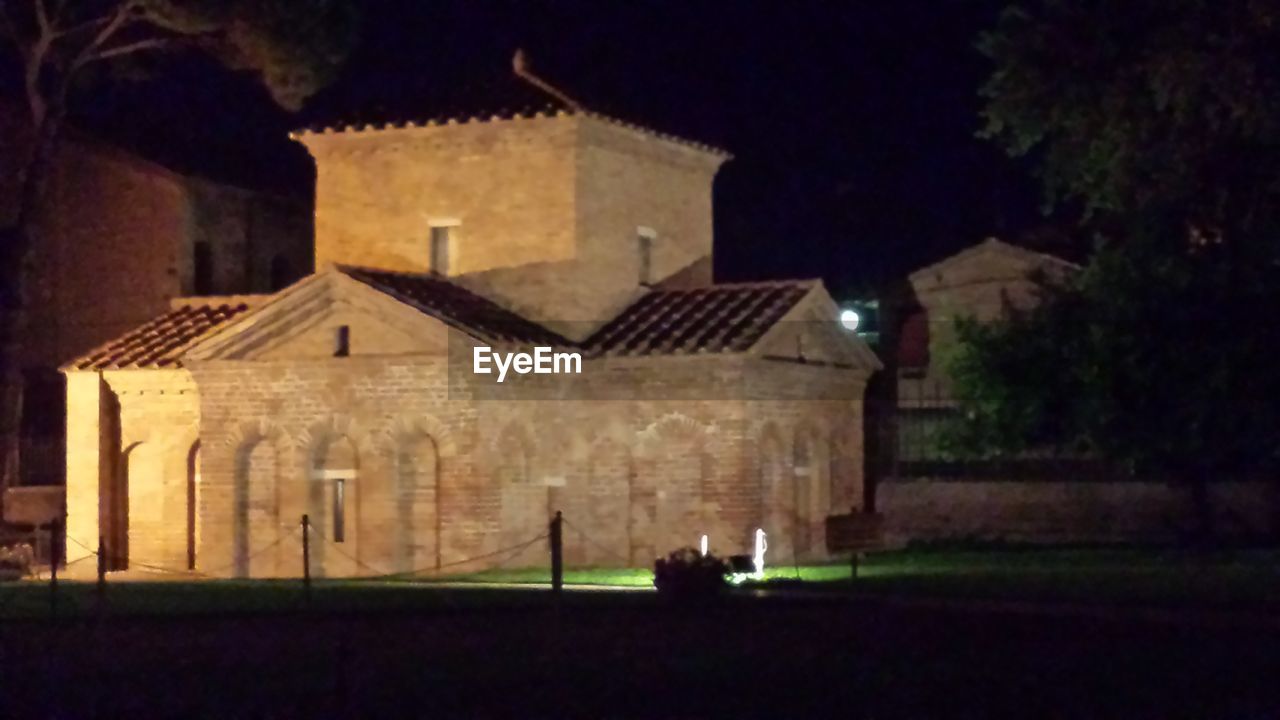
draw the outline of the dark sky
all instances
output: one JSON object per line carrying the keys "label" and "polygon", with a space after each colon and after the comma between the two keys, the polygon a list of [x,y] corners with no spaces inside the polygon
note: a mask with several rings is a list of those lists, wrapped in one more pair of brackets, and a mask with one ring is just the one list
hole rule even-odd
{"label": "dark sky", "polygon": [[247,80],[223,80],[202,63],[189,63],[164,79],[117,90],[80,108],[103,130],[170,163],[241,182],[305,188],[309,182],[306,156],[284,138],[286,129],[337,111],[345,112],[433,87],[464,87],[508,70],[513,49],[525,47],[535,70],[593,109],[726,148],[737,156],[721,172],[716,185],[717,273],[720,280],[822,276],[838,295],[859,291],[991,235],[1013,236],[1037,221],[1035,186],[1025,169],[1007,160],[997,148],[973,136],[979,126],[977,90],[989,68],[972,46],[977,33],[991,24],[1001,4],[995,0],[925,0],[817,2],[626,2],[611,0],[528,2],[369,0],[361,44],[340,79],[301,119],[277,112]]}

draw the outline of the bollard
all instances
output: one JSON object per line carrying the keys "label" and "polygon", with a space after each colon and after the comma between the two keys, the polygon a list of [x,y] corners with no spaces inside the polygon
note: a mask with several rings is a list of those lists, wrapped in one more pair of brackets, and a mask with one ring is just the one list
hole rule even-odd
{"label": "bollard", "polygon": [[55,519],[50,525],[49,551],[50,555],[50,618],[57,616],[58,566],[60,560],[59,543],[59,522]]}
{"label": "bollard", "polygon": [[311,599],[311,588],[312,590],[309,556],[309,515],[303,514],[301,522],[302,526],[303,556],[304,573],[303,575],[305,596],[309,605]]}
{"label": "bollard", "polygon": [[563,582],[562,531],[563,518],[561,511],[556,511],[555,515],[550,524],[549,533],[551,556],[552,590],[557,596],[562,592]]}
{"label": "bollard", "polygon": [[100,535],[99,539],[97,557],[97,585],[96,589],[97,601],[97,609],[99,614],[105,614],[106,606],[105,599],[106,581],[106,550],[104,537]]}

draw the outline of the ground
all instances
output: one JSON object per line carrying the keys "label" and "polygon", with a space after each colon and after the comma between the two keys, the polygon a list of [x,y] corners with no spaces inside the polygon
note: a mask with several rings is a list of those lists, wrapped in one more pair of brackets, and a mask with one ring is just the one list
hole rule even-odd
{"label": "ground", "polygon": [[[850,584],[845,566],[800,567],[800,576],[836,578],[832,582],[780,583],[705,607],[672,607],[653,593],[578,589],[557,600],[544,587],[337,582],[316,586],[310,606],[297,583],[254,582],[110,584],[107,615],[95,617],[93,584],[60,587],[60,621],[48,621],[48,584],[31,583],[0,589],[9,621],[0,624],[0,699],[11,716],[28,709],[32,716],[465,716],[469,717],[608,716],[894,717],[1012,715],[1026,717],[1262,717],[1280,711],[1280,692],[1272,682],[1280,665],[1280,615],[1270,598],[1280,597],[1275,552],[1237,552],[1208,556],[1141,550],[1062,549],[990,551],[916,550],[870,557]],[[637,582],[644,577],[633,571],[597,570],[570,577],[571,582]],[[540,581],[538,574],[508,572],[464,580]],[[1157,606],[1169,610],[1162,615],[1136,610]]]}

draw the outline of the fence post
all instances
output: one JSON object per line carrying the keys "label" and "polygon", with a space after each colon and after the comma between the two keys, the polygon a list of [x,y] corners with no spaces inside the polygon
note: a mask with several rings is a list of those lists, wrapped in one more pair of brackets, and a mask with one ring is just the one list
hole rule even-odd
{"label": "fence post", "polygon": [[549,533],[551,556],[552,590],[557,595],[561,593],[563,584],[562,526],[563,520],[561,511],[556,511],[555,515],[550,524]]}
{"label": "fence post", "polygon": [[311,601],[311,578],[309,556],[309,518],[308,514],[302,514],[302,528],[303,559],[304,571],[303,575],[305,595],[308,603]]}
{"label": "fence post", "polygon": [[105,600],[106,578],[106,549],[104,536],[100,536],[98,544],[97,561],[97,584],[96,588],[97,602],[97,609],[100,614],[104,614],[106,607]]}
{"label": "fence post", "polygon": [[50,537],[49,541],[50,549],[50,617],[56,617],[57,611],[58,567],[60,559],[59,523],[57,519],[50,523]]}

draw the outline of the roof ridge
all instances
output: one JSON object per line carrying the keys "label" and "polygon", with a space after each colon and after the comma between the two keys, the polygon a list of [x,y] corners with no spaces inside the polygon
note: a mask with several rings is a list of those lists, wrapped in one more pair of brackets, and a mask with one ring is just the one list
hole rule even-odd
{"label": "roof ridge", "polygon": [[[539,341],[560,346],[577,346],[561,334],[502,305],[491,298],[435,273],[417,273],[335,264],[334,269],[342,275],[468,333],[502,341]],[[438,292],[440,303],[433,303],[415,295],[413,288],[397,287],[390,282],[395,279],[429,283],[447,288],[446,292]],[[471,313],[467,312],[466,303],[472,303]]]}
{"label": "roof ridge", "polygon": [[803,279],[771,279],[748,281],[719,282],[708,285],[680,288],[664,288],[658,287],[654,288],[649,292],[656,293],[672,293],[704,291],[722,289],[735,289],[781,287],[805,287],[810,288],[818,286],[822,282],[820,278],[805,278]]}
{"label": "roof ridge", "polygon": [[217,305],[247,305],[251,306],[257,303],[264,302],[272,297],[275,293],[248,293],[244,294],[198,296],[187,296],[170,298],[169,307],[171,311],[191,307],[209,307]]}

